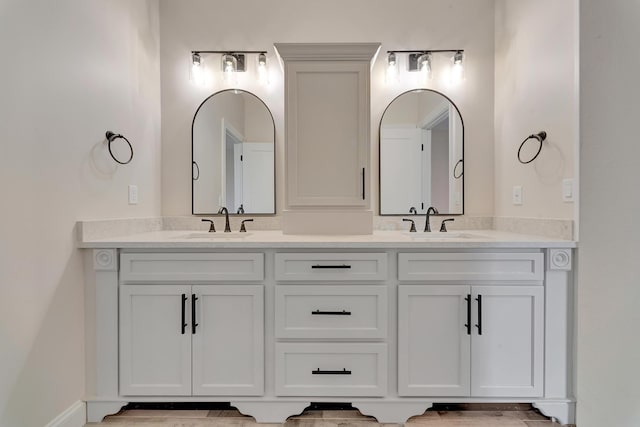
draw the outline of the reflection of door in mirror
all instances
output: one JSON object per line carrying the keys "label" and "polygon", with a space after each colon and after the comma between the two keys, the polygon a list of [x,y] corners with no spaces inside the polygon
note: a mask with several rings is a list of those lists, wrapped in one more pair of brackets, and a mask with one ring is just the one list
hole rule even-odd
{"label": "reflection of door in mirror", "polygon": [[462,179],[454,179],[454,166],[462,156],[463,132],[462,121],[456,108],[445,96],[433,91],[412,91],[401,95],[392,102],[383,115],[380,128],[380,214],[408,214],[413,207],[419,213],[425,213],[430,206],[434,206],[442,213],[457,214],[462,213]]}
{"label": "reflection of door in mirror", "polygon": [[194,118],[192,130],[192,145],[193,161],[201,172],[192,179],[193,203],[192,208],[194,214],[215,214],[221,206],[226,206],[230,213],[243,212],[247,214],[275,214],[274,123],[271,114],[262,101],[254,95],[240,90],[227,90],[215,94],[205,100],[198,109]]}

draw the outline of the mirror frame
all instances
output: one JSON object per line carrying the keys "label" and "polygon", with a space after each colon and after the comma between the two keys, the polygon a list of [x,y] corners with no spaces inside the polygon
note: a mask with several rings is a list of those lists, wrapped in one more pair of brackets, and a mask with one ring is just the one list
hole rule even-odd
{"label": "mirror frame", "polygon": [[[206,216],[217,215],[217,213],[195,213],[194,210],[195,199],[194,188],[194,131],[195,120],[199,111],[208,100],[217,95],[226,92],[242,92],[253,96],[264,105],[272,121],[273,129],[273,138],[274,160],[273,170],[274,208],[274,213],[250,213],[238,214],[234,212],[229,212],[229,215],[246,216],[275,216],[277,211],[276,182],[276,168],[277,164],[276,145],[276,130],[275,121],[271,110],[262,99],[250,91],[238,88],[230,88],[226,89],[220,90],[208,96],[200,103],[193,116],[191,128],[191,157],[192,161],[190,165],[191,171],[191,193],[192,197],[191,204],[191,215]],[[199,166],[198,168],[198,176],[199,174]]]}
{"label": "mirror frame", "polygon": [[460,177],[462,180],[462,208],[461,213],[454,213],[442,212],[438,215],[455,216],[460,216],[465,214],[465,182],[464,178],[465,170],[465,164],[464,160],[465,154],[465,129],[464,120],[459,108],[450,98],[441,92],[433,89],[423,88],[415,88],[403,92],[394,97],[385,108],[381,116],[378,128],[378,216],[396,216],[394,217],[404,216],[410,217],[414,214],[382,214],[382,208],[381,185],[382,176],[381,171],[381,134],[382,122],[387,111],[392,104],[401,96],[418,91],[419,92],[433,92],[443,97],[452,105],[453,105],[459,115],[462,126],[462,176]]}

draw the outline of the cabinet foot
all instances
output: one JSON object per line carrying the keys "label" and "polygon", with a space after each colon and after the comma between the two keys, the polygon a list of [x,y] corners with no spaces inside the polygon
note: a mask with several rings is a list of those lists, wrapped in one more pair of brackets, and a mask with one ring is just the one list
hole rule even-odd
{"label": "cabinet foot", "polygon": [[543,415],[553,418],[563,425],[575,423],[575,402],[567,401],[537,401],[532,403],[532,406],[538,409]]}
{"label": "cabinet foot", "polygon": [[428,409],[432,406],[432,402],[363,402],[353,401],[352,406],[357,408],[363,415],[374,416],[379,423],[393,423],[404,424],[410,417],[423,414]]}
{"label": "cabinet foot", "polygon": [[120,409],[129,403],[125,401],[86,401],[87,409],[87,422],[101,422],[105,416],[114,414],[120,411]]}
{"label": "cabinet foot", "polygon": [[285,423],[288,417],[301,414],[311,403],[310,401],[306,402],[281,402],[241,401],[231,401],[230,404],[239,410],[242,414],[251,416],[255,418],[256,422],[261,423]]}

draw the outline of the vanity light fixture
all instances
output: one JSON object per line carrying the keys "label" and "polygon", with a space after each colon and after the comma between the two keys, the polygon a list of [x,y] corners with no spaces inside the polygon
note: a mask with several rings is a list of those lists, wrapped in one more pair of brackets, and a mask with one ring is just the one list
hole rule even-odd
{"label": "vanity light fixture", "polygon": [[267,58],[265,53],[259,53],[258,56],[257,61],[258,79],[261,85],[269,85],[268,73],[267,62]]}
{"label": "vanity light fixture", "polygon": [[201,50],[201,51],[191,51],[192,65],[192,79],[198,83],[204,82],[205,78],[203,55],[213,54],[217,54],[221,55],[221,68],[223,75],[223,79],[226,83],[234,85],[237,84],[237,73],[247,71],[247,65],[246,58],[248,54],[258,54],[257,69],[258,80],[263,81],[262,73],[266,81],[267,69],[266,51],[217,51]]}
{"label": "vanity light fixture", "polygon": [[[237,84],[237,78],[238,64],[239,62],[237,57],[231,54],[222,54],[222,61],[223,79],[226,83],[231,84]],[[242,60],[241,64],[244,62]]]}
{"label": "vanity light fixture", "polygon": [[397,60],[396,54],[393,52],[388,52],[387,62],[386,79],[387,84],[394,84],[398,83],[399,79],[398,65]]}
{"label": "vanity light fixture", "polygon": [[[391,72],[396,82],[398,79],[398,70],[397,65],[398,61],[397,54],[403,53],[408,55],[407,71],[411,72],[419,72],[421,83],[426,83],[433,78],[433,62],[434,54],[447,53],[454,54],[451,58],[451,70],[450,74],[452,83],[456,83],[464,79],[464,70],[463,66],[464,54],[464,50],[401,50],[387,51],[388,57],[388,62],[387,77]],[[391,81],[388,76],[387,81],[389,84]]]}
{"label": "vanity light fixture", "polygon": [[451,74],[451,84],[457,84],[464,80],[464,63],[463,65],[464,56],[463,51],[458,51],[453,55],[452,59]]}
{"label": "vanity light fixture", "polygon": [[205,76],[204,69],[204,65],[201,56],[197,53],[193,51],[191,58],[192,65],[191,69],[191,73],[190,77],[192,81],[199,85],[203,85]]}
{"label": "vanity light fixture", "polygon": [[421,75],[422,80],[425,82],[432,79],[432,55],[429,51],[419,56],[418,61],[419,68]]}

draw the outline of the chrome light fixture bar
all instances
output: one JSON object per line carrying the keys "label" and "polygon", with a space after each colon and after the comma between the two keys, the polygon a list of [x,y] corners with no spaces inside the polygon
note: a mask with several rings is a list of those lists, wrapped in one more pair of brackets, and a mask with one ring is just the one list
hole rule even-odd
{"label": "chrome light fixture bar", "polygon": [[451,59],[451,65],[449,73],[449,80],[454,84],[464,80],[464,68],[463,64],[464,56],[464,50],[458,49],[436,49],[432,50],[387,50],[387,75],[386,79],[388,84],[395,83],[399,80],[399,71],[397,54],[408,54],[407,70],[410,72],[419,72],[421,82],[426,83],[433,78],[432,72],[433,58],[434,54],[447,53],[452,54]]}
{"label": "chrome light fixture bar", "polygon": [[433,53],[452,53],[455,61],[461,63],[463,59],[464,50],[460,49],[432,49],[428,50],[387,50],[388,57],[393,57],[394,62],[396,59],[396,54],[400,53],[404,53],[408,54],[408,71],[421,71],[425,65],[424,61],[430,61]]}
{"label": "chrome light fixture bar", "polygon": [[244,51],[240,50],[236,51],[228,51],[201,50],[197,51],[191,51],[193,65],[200,64],[202,54],[222,54],[222,71],[228,71],[231,66],[231,63],[235,64],[235,72],[246,72],[246,55],[251,54],[264,55],[266,62],[266,57],[267,51]]}

